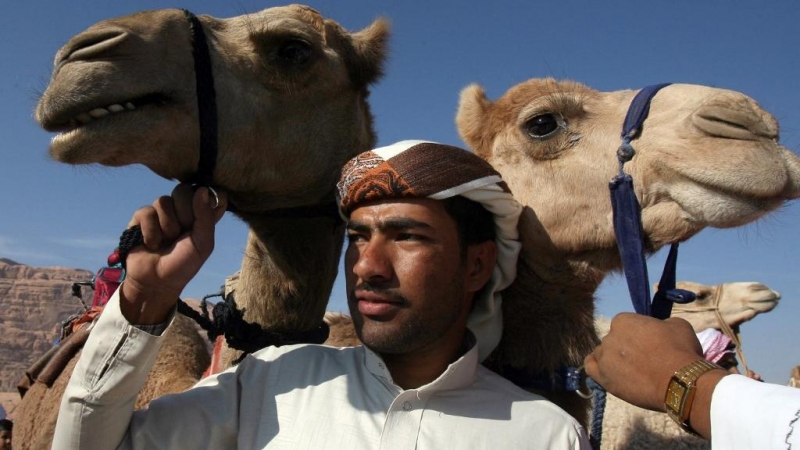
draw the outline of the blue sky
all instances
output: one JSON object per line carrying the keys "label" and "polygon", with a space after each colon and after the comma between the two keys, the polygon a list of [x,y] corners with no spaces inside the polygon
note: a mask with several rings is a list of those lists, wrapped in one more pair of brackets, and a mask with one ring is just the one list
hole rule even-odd
{"label": "blue sky", "polygon": [[[800,147],[800,60],[797,56],[800,3],[794,1],[756,2],[708,0],[703,2],[581,1],[538,2],[510,0],[494,0],[490,2],[340,0],[307,2],[352,31],[363,27],[380,15],[393,21],[392,51],[384,79],[374,87],[371,98],[380,144],[411,138],[429,139],[462,146],[453,122],[459,91],[473,81],[483,85],[490,98],[496,98],[513,85],[529,78],[548,76],[577,80],[600,90],[629,89],[660,82],[696,83],[741,91],[753,97],[782,122],[782,143],[797,153]],[[77,267],[95,270],[100,267],[135,209],[172,190],[173,184],[141,168],[70,167],[50,161],[46,152],[51,135],[39,129],[32,119],[34,104],[47,83],[55,51],[72,36],[97,21],[145,9],[177,7],[225,18],[278,4],[251,0],[228,1],[156,0],[129,2],[98,0],[31,0],[7,5],[0,17],[0,99],[0,131],[3,160],[0,167],[3,213],[0,223],[0,255],[28,265]],[[785,384],[791,367],[800,363],[796,321],[800,318],[800,289],[798,282],[800,204],[793,203],[755,224],[733,230],[707,230],[681,246],[677,277],[710,284],[732,281],[761,281],[784,295],[776,310],[742,326],[744,347],[749,365],[769,381]],[[184,294],[196,298],[216,291],[227,275],[239,268],[247,229],[234,217],[225,217],[219,228],[217,250]],[[622,277],[610,275],[597,294],[598,311],[606,316],[631,309]],[[345,310],[342,284],[338,282],[328,309]],[[651,281],[659,278],[664,251],[650,259]]]}

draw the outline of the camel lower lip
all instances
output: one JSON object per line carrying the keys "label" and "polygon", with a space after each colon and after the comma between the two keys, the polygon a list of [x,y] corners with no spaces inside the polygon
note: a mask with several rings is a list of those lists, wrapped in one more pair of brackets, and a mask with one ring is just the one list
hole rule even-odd
{"label": "camel lower lip", "polygon": [[359,300],[357,304],[359,313],[365,316],[378,317],[384,317],[395,313],[399,309],[399,305],[395,303],[381,302],[374,302],[363,300]]}

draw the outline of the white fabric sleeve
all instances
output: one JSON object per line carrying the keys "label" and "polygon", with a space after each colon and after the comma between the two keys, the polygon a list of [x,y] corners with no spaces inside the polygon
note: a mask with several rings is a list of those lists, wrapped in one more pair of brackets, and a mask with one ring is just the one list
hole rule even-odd
{"label": "white fabric sleeve", "polygon": [[154,362],[163,338],[151,335],[133,326],[125,319],[120,310],[119,289],[113,295],[94,324],[67,386],[62,399],[54,436],[53,449],[87,449],[116,448],[127,430],[136,398]]}
{"label": "white fabric sleeve", "polygon": [[771,449],[800,448],[800,389],[756,381],[741,375],[728,375],[721,380],[713,392],[711,407],[711,443],[714,448],[725,449]]}

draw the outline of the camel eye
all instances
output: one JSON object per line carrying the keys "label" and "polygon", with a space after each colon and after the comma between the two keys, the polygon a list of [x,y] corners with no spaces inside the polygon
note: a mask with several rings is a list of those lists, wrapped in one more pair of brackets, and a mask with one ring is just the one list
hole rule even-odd
{"label": "camel eye", "polygon": [[313,53],[311,46],[305,41],[295,39],[291,39],[282,43],[277,50],[276,55],[279,61],[289,66],[296,67],[303,67],[310,61]]}
{"label": "camel eye", "polygon": [[566,128],[566,123],[559,115],[548,113],[533,117],[524,123],[523,126],[524,131],[532,138],[540,139],[547,138],[556,133],[559,128]]}

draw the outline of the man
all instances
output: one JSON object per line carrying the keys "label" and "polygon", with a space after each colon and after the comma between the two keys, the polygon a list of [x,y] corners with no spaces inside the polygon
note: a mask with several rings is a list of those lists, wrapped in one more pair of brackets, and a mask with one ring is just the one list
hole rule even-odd
{"label": "man", "polygon": [[[678,413],[673,416],[687,429],[711,441],[714,448],[733,449],[786,449],[800,447],[800,389],[766,383],[742,375],[732,374],[727,370],[704,361],[701,345],[688,322],[673,318],[662,321],[642,315],[623,313],[613,318],[610,331],[599,346],[585,360],[586,373],[612,394],[639,407],[665,412],[676,404]],[[677,380],[687,381],[681,388]]]}
{"label": "man", "polygon": [[0,450],[12,450],[12,442],[13,422],[10,420],[5,418],[0,420]]}
{"label": "man", "polygon": [[340,349],[310,344],[263,349],[228,371],[206,379],[187,392],[157,399],[144,411],[132,412],[133,401],[155,356],[160,338],[143,331],[160,332],[174,310],[175,299],[212,251],[214,226],[227,202],[222,194],[216,211],[204,187],[192,195],[183,188],[134,214],[132,223],[141,225],[147,247],[129,253],[127,277],[95,326],[63,400],[55,437],[55,447],[74,448],[329,448],[433,449],[450,448],[580,448],[588,445],[584,430],[569,415],[539,396],[525,392],[478,364],[497,345],[502,329],[499,291],[514,279],[519,247],[516,228],[521,208],[493,168],[473,154],[454,147],[419,141],[405,141],[357,156],[345,166],[338,187],[341,214],[349,221],[345,266],[348,302],[362,347]]}

